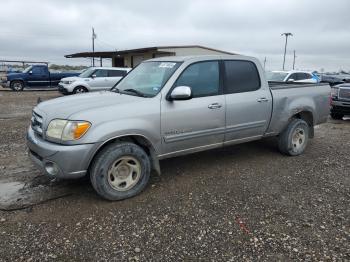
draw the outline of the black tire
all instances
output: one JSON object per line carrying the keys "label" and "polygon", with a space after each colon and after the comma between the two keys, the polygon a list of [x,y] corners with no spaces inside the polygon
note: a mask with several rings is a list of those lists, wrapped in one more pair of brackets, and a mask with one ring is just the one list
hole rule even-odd
{"label": "black tire", "polygon": [[278,146],[281,153],[292,156],[296,156],[301,154],[304,152],[309,140],[310,127],[304,120],[300,119],[293,119],[279,136],[278,139]]}
{"label": "black tire", "polygon": [[342,120],[344,116],[343,114],[335,113],[331,113],[331,118],[335,120]]}
{"label": "black tire", "polygon": [[13,91],[20,92],[18,91],[23,91],[24,87],[24,83],[21,81],[19,81],[15,80],[17,81],[13,81],[10,83],[10,87]]}
{"label": "black tire", "polygon": [[[114,143],[108,146],[98,153],[93,162],[90,171],[90,179],[93,187],[100,196],[108,200],[120,200],[132,197],[140,193],[147,185],[150,177],[151,165],[150,160],[146,152],[136,144],[127,142],[117,142],[119,143]],[[123,158],[131,158],[135,159],[137,163],[140,171],[137,176],[138,178],[134,183],[131,188],[123,190],[118,190],[115,186],[120,187],[125,182],[117,182],[121,185],[112,185],[114,176],[110,173],[113,167],[116,171],[120,165],[118,161]],[[131,175],[126,175],[132,179],[134,179],[134,171],[128,171]],[[124,165],[119,168],[121,168],[128,165]],[[128,186],[126,182],[124,186]]]}
{"label": "black tire", "polygon": [[88,92],[88,89],[82,86],[78,86],[74,88],[73,93],[73,94],[84,93]]}

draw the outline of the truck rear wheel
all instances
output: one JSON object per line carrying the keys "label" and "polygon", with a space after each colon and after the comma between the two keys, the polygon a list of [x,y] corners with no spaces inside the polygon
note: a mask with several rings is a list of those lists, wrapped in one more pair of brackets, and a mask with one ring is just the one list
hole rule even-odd
{"label": "truck rear wheel", "polygon": [[337,120],[342,120],[344,116],[343,114],[335,113],[331,113],[331,118]]}
{"label": "truck rear wheel", "polygon": [[11,89],[14,91],[22,91],[24,89],[24,85],[22,81],[12,81],[10,84]]}
{"label": "truck rear wheel", "polygon": [[140,193],[147,185],[150,177],[151,165],[150,160],[146,152],[142,148],[135,144],[127,142],[121,142],[112,144],[103,149],[95,158],[90,171],[90,177],[92,185],[99,195],[108,200],[120,200],[132,197]]}
{"label": "truck rear wheel", "polygon": [[293,119],[288,125],[284,131],[279,135],[278,142],[278,146],[281,153],[292,156],[296,156],[301,154],[304,152],[309,140],[309,126],[304,120],[300,119]]}

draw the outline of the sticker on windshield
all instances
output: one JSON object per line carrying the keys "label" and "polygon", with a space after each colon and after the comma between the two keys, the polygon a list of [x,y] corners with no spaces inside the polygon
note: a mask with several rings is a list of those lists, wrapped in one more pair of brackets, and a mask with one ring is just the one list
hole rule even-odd
{"label": "sticker on windshield", "polygon": [[166,62],[162,62],[159,66],[159,68],[173,68],[176,64],[177,63]]}

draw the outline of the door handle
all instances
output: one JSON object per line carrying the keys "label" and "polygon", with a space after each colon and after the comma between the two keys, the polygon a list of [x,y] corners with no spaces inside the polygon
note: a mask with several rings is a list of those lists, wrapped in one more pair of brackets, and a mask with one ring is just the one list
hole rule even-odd
{"label": "door handle", "polygon": [[208,108],[211,109],[217,109],[222,107],[222,105],[218,103],[215,103],[208,105]]}
{"label": "door handle", "polygon": [[270,100],[264,97],[261,98],[257,99],[257,102],[261,103],[262,102],[267,102]]}

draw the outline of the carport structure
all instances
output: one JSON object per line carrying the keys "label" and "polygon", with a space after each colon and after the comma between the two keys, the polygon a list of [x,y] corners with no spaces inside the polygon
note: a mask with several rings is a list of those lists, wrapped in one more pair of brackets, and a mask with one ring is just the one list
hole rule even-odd
{"label": "carport structure", "polygon": [[143,61],[149,59],[158,57],[171,56],[201,55],[206,55],[235,54],[230,52],[229,52],[211,48],[198,45],[189,45],[185,46],[169,46],[153,47],[149,47],[134,49],[122,50],[114,51],[92,52],[84,52],[66,55],[64,56],[67,58],[97,58],[100,62],[100,66],[103,66],[103,59],[112,59],[112,67],[129,67],[133,68]]}

